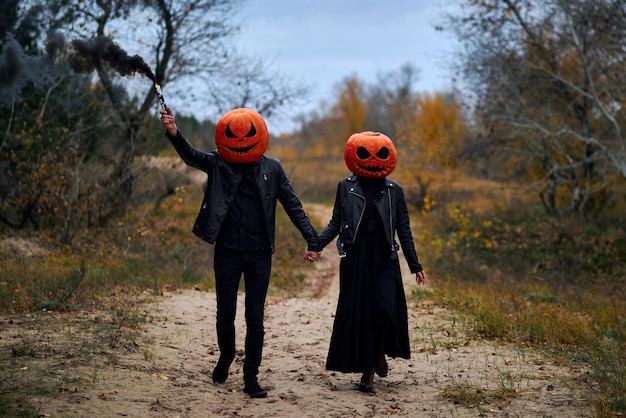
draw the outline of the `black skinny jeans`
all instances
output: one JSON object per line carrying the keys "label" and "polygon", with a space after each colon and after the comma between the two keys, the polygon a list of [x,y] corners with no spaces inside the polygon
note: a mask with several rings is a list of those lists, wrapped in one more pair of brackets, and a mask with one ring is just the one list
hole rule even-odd
{"label": "black skinny jeans", "polygon": [[264,338],[264,307],[271,271],[272,255],[270,250],[256,251],[241,251],[231,249],[216,245],[214,256],[214,268],[216,280],[217,315],[216,327],[221,360],[233,361],[235,354],[235,323],[238,290],[241,277],[243,274],[245,290],[245,319],[246,323],[245,356],[243,368],[244,380],[252,380],[256,379],[261,361]]}

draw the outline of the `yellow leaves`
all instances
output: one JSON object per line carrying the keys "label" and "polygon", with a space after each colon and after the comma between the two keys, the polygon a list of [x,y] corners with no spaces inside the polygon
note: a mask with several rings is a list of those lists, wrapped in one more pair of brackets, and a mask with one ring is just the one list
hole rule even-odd
{"label": "yellow leaves", "polygon": [[453,101],[446,101],[442,95],[438,93],[431,95],[426,93],[417,97],[415,102],[417,111],[411,127],[406,131],[411,133],[407,138],[410,143],[410,148],[416,151],[414,159],[436,164],[446,167],[456,167],[456,156],[460,150],[465,133],[465,124],[458,105]]}
{"label": "yellow leaves", "polygon": [[[463,212],[460,207],[456,207],[449,210],[448,216],[456,225],[456,232],[447,239],[448,247],[453,248],[461,244],[468,246],[478,246],[487,249],[491,249],[495,247],[494,242],[486,236],[487,229],[491,228],[493,224],[493,220],[484,220],[479,224],[473,224],[471,221],[471,217]],[[484,229],[479,228],[481,225]]]}
{"label": "yellow leaves", "polygon": [[439,236],[434,236],[431,240],[429,244],[432,249],[438,254],[439,252],[443,247],[443,241],[441,237]]}
{"label": "yellow leaves", "polygon": [[462,212],[460,208],[458,207],[457,207],[450,211],[449,212],[449,217],[456,222],[459,227],[459,229],[463,230],[467,228],[470,222],[470,217]]}
{"label": "yellow leaves", "polygon": [[435,205],[435,200],[430,198],[429,196],[425,196],[423,199],[422,206],[420,210],[421,214],[425,216],[430,212]]}

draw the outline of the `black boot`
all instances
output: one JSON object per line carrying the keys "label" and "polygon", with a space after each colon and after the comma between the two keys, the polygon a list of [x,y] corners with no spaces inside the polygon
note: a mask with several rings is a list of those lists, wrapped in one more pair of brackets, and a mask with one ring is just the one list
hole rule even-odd
{"label": "black boot", "polygon": [[220,357],[212,373],[212,379],[214,383],[218,383],[220,384],[225,383],[228,377],[229,373],[229,368],[234,358],[225,358],[221,356]]}
{"label": "black boot", "polygon": [[361,378],[358,389],[359,391],[368,393],[373,392],[374,376],[376,369],[375,367],[368,371],[364,372]]}
{"label": "black boot", "polygon": [[246,378],[244,381],[244,392],[252,398],[267,398],[267,392],[265,389],[261,388],[257,381],[256,377],[254,378]]}

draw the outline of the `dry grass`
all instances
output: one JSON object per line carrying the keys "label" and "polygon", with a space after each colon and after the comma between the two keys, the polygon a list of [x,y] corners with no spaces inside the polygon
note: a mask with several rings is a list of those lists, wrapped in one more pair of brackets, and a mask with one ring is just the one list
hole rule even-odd
{"label": "dry grass", "polygon": [[[445,185],[445,197],[428,213],[417,217],[416,228],[421,255],[433,276],[433,298],[463,314],[466,329],[477,338],[490,338],[543,349],[565,362],[574,362],[589,368],[590,372],[586,379],[592,393],[600,399],[597,410],[599,417],[626,412],[626,321],[626,255],[623,250],[626,239],[623,229],[614,227],[625,222],[619,218],[604,218],[602,214],[583,220],[575,218],[548,219],[529,194],[522,189],[482,181],[465,180]],[[490,393],[459,385],[446,395],[456,401],[477,402],[486,396],[500,396],[511,392],[505,389]],[[602,387],[600,391],[591,390],[595,387]]]}

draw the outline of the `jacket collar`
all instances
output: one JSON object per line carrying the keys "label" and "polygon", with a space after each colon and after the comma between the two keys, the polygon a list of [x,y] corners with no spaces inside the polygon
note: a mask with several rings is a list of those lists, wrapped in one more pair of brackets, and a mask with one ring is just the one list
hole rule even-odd
{"label": "jacket collar", "polygon": [[[356,174],[352,174],[346,178],[346,180],[354,183],[358,183],[359,176],[355,175]],[[385,187],[389,188],[393,188],[393,183],[390,179],[386,178],[385,179]]]}

